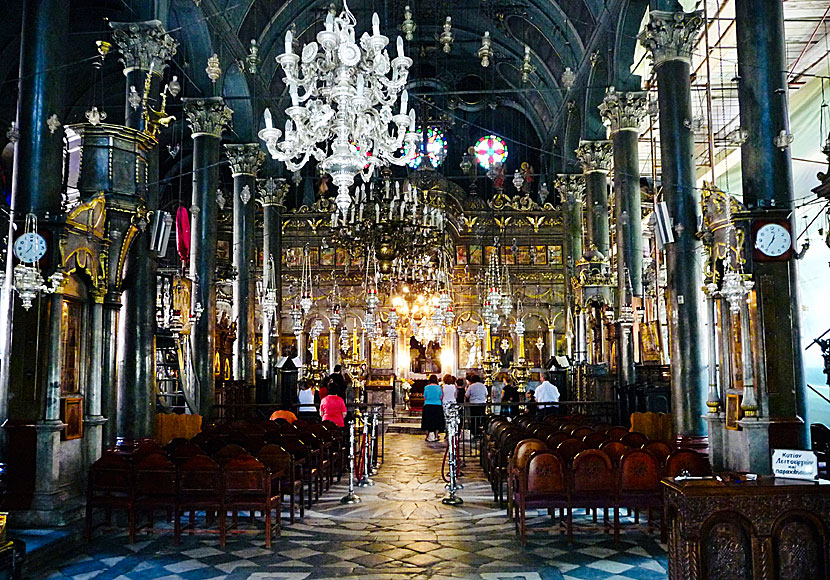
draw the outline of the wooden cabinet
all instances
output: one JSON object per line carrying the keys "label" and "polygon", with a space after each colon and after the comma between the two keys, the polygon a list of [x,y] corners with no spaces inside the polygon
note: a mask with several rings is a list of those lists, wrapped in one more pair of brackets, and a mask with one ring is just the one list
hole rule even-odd
{"label": "wooden cabinet", "polygon": [[830,484],[761,477],[757,481],[723,482],[711,479],[678,481],[668,478],[663,481],[669,556],[669,580],[813,580],[830,578]]}

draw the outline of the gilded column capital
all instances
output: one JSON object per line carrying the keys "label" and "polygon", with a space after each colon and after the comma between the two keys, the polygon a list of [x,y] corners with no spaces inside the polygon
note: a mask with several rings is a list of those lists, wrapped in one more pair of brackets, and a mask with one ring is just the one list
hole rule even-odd
{"label": "gilded column capital", "polygon": [[258,200],[263,207],[274,206],[282,207],[289,188],[287,180],[281,178],[277,180],[270,176],[260,187],[258,193],[259,193]]}
{"label": "gilded column capital", "polygon": [[245,144],[226,144],[224,149],[229,160],[233,178],[240,175],[256,176],[264,161],[265,156],[258,143],[249,143]]}
{"label": "gilded column capital", "polygon": [[110,26],[113,30],[113,40],[116,47],[122,56],[121,60],[125,66],[124,75],[135,69],[148,71],[152,69],[154,73],[161,75],[169,60],[176,54],[178,42],[167,34],[161,22],[156,20],[141,22],[109,22]]}
{"label": "gilded column capital", "polygon": [[220,138],[225,128],[229,125],[233,111],[225,105],[222,97],[212,97],[208,98],[188,98],[182,99],[186,116],[191,129],[193,138],[203,135],[207,135]]}
{"label": "gilded column capital", "polygon": [[582,166],[584,175],[594,172],[602,172],[607,173],[610,171],[612,162],[612,141],[608,140],[587,141],[581,140],[576,150],[576,154]]}
{"label": "gilded column capital", "polygon": [[608,126],[612,135],[623,130],[639,131],[640,126],[647,115],[648,107],[648,97],[646,92],[617,92],[614,87],[610,87],[598,108],[601,116]]}
{"label": "gilded column capital", "polygon": [[561,202],[571,206],[579,203],[583,203],[586,185],[583,174],[557,174],[554,182],[554,186],[560,198]]}
{"label": "gilded column capital", "polygon": [[654,66],[658,66],[664,62],[672,60],[680,60],[690,63],[697,38],[698,32],[703,25],[703,11],[696,11],[687,13],[682,11],[674,12],[651,10],[650,19],[645,29],[639,36],[640,43],[650,52]]}

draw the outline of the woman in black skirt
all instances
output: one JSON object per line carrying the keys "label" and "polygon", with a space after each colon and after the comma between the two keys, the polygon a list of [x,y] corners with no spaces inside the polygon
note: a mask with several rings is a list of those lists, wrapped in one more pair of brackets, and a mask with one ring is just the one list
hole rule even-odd
{"label": "woman in black skirt", "polygon": [[421,428],[427,432],[426,441],[437,441],[439,432],[444,430],[445,425],[442,402],[443,389],[438,383],[437,375],[429,375],[428,383],[424,389],[424,405],[422,415]]}

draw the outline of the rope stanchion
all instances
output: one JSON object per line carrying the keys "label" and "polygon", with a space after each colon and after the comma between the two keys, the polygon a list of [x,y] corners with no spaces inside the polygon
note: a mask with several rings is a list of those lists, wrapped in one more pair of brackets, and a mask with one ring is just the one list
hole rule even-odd
{"label": "rope stanchion", "polygon": [[371,467],[367,470],[370,475],[376,474],[378,469],[377,460],[377,454],[375,451],[377,444],[377,433],[378,411],[377,407],[373,405],[371,413],[371,420],[372,424],[371,429],[371,433],[368,457],[372,460],[367,464]]}
{"label": "rope stanchion", "polygon": [[459,426],[459,406],[453,402],[445,406],[445,411],[447,427],[447,455],[449,475],[449,480],[445,487],[448,491],[448,495],[442,499],[442,504],[449,505],[458,506],[463,504],[463,500],[456,495],[457,490],[464,488],[458,481],[458,462]]}
{"label": "rope stanchion", "polygon": [[349,474],[348,491],[347,495],[343,496],[340,501],[341,504],[355,504],[361,501],[360,497],[354,493],[355,457],[355,435],[354,437],[355,428],[354,419],[348,422],[349,430]]}
{"label": "rope stanchion", "polygon": [[374,482],[369,476],[371,468],[371,445],[372,447],[371,436],[369,426],[369,414],[368,411],[363,417],[363,433],[362,438],[363,442],[362,477],[357,483],[357,487],[364,487],[373,486]]}

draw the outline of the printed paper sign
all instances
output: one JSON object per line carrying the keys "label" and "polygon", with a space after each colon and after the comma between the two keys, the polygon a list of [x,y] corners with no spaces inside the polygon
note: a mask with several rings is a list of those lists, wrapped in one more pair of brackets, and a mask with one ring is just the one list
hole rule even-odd
{"label": "printed paper sign", "polygon": [[772,457],[772,465],[774,476],[777,477],[810,480],[817,480],[817,460],[816,455],[812,451],[780,449],[774,449]]}

